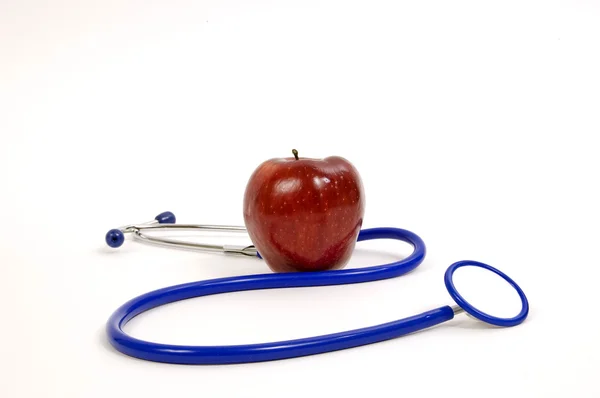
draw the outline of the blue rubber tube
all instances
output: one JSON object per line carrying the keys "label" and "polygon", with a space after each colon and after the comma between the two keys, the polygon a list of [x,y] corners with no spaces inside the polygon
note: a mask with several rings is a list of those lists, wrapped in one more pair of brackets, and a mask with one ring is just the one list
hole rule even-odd
{"label": "blue rubber tube", "polygon": [[226,364],[268,361],[317,354],[369,344],[398,337],[452,319],[455,315],[448,305],[411,317],[375,326],[325,335],[293,340],[247,345],[207,346],[196,346],[161,344],[136,339],[124,333],[122,329],[126,323],[139,314],[162,305],[185,299],[223,293],[252,290],[349,284],[381,280],[400,276],[414,269],[423,261],[426,251],[424,242],[415,234],[406,230],[394,228],[375,228],[361,230],[357,241],[377,239],[395,239],[410,243],[414,248],[413,253],[405,259],[393,263],[356,269],[349,269],[315,272],[274,273],[231,277],[194,282],[168,287],[144,294],[127,302],[115,311],[107,322],[106,330],[110,344],[124,354],[149,361],[184,364]]}

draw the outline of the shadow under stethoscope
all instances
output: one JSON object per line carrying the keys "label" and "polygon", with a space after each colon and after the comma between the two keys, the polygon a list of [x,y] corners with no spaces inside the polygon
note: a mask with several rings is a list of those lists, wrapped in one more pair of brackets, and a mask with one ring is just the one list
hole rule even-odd
{"label": "shadow under stethoscope", "polygon": [[479,330],[479,329],[484,330],[505,329],[499,326],[489,324],[475,318],[470,315],[465,313],[466,314],[462,314],[456,315],[454,319],[450,321],[444,326],[454,328],[468,329]]}
{"label": "shadow under stethoscope", "polygon": [[405,259],[409,255],[403,255],[396,253],[386,251],[357,247],[356,247],[349,262],[345,268],[359,268],[368,266],[381,265],[394,262]]}

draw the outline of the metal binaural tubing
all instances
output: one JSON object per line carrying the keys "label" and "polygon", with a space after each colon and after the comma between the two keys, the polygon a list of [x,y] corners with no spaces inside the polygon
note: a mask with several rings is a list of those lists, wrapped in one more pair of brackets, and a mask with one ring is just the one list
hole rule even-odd
{"label": "metal binaural tubing", "polygon": [[209,244],[201,243],[196,243],[182,240],[156,236],[149,236],[145,232],[170,230],[175,231],[206,231],[229,232],[248,232],[244,226],[213,225],[191,224],[176,224],[176,216],[171,212],[163,212],[156,216],[155,219],[144,223],[126,225],[119,228],[108,231],[105,238],[107,245],[113,248],[121,247],[125,240],[124,234],[132,234],[134,238],[155,245],[176,248],[200,251],[219,252],[230,254],[237,254],[260,257],[256,249],[252,244],[243,246]]}
{"label": "metal binaural tubing", "polygon": [[242,226],[209,225],[195,224],[158,224],[154,225],[144,225],[132,226],[130,227],[139,230],[149,230],[153,231],[162,230],[177,230],[181,231],[190,230],[196,231],[197,230],[209,231],[230,232],[246,232],[246,228]]}
{"label": "metal binaural tubing", "polygon": [[222,245],[215,245],[187,242],[173,239],[153,237],[144,234],[138,229],[134,229],[130,232],[133,232],[135,237],[145,242],[167,247],[173,247],[191,249],[200,249],[204,251],[216,251],[220,252],[224,251]]}
{"label": "metal binaural tubing", "polygon": [[133,230],[140,229],[149,228],[155,225],[159,225],[157,220],[152,220],[150,221],[145,223],[137,224],[133,224],[120,227],[118,229],[124,233],[130,233],[135,231]]}
{"label": "metal binaural tubing", "polygon": [[122,228],[124,233],[133,233],[134,237],[145,242],[160,246],[180,248],[180,249],[197,250],[207,252],[221,252],[229,254],[240,254],[250,256],[257,256],[257,249],[252,245],[240,246],[197,243],[180,240],[161,237],[154,237],[143,233],[142,231],[162,231],[167,230],[190,231],[198,231],[239,232],[246,232],[246,228],[241,226],[202,225],[200,224],[159,224],[152,222],[147,224],[133,225]]}

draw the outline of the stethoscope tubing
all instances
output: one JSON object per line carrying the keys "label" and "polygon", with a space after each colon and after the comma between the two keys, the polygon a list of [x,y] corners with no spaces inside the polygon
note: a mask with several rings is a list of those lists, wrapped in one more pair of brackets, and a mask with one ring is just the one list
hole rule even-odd
{"label": "stethoscope tubing", "polygon": [[174,345],[149,342],[131,337],[123,331],[123,327],[132,319],[139,314],[162,305],[191,298],[238,291],[351,284],[381,280],[401,276],[415,269],[424,259],[426,252],[425,244],[419,236],[408,230],[384,227],[360,230],[357,241],[377,239],[394,239],[406,242],[412,245],[414,249],[412,254],[406,258],[392,263],[356,269],[348,269],[314,272],[276,273],[237,276],[194,282],[163,288],[144,294],[129,301],[117,309],[110,317],[105,328],[110,344],[122,353],[138,358],[158,362],[185,364],[229,364],[268,361],[317,354],[360,346],[394,338],[453,319],[455,311],[448,305],[410,317],[379,325],[336,333],[293,340],[246,345],[206,346]]}

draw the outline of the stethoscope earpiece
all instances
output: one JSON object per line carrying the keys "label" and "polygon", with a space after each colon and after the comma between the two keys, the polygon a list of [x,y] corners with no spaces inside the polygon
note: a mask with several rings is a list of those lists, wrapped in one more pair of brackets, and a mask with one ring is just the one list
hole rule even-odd
{"label": "stethoscope earpiece", "polygon": [[124,243],[125,239],[124,233],[119,229],[111,229],[106,235],[105,241],[109,247],[116,248],[120,247]]}
{"label": "stethoscope earpiece", "polygon": [[176,219],[175,215],[171,212],[170,211],[166,211],[166,212],[161,213],[155,217],[155,219],[158,223],[163,224],[174,224],[176,223]]}
{"label": "stethoscope earpiece", "polygon": [[133,232],[140,227],[153,225],[157,223],[160,224],[176,224],[176,218],[174,214],[170,211],[166,211],[157,215],[154,220],[146,223],[141,224],[137,227],[132,225],[123,227],[116,229],[112,229],[108,231],[106,235],[105,240],[108,246],[112,248],[116,248],[121,247],[125,240],[125,233]]}

